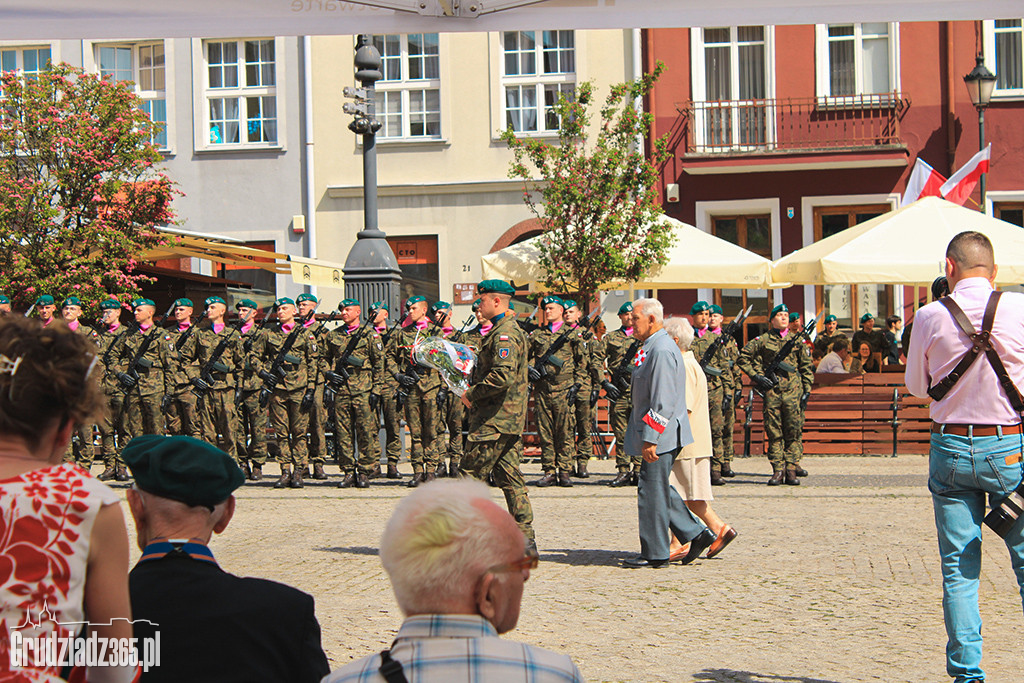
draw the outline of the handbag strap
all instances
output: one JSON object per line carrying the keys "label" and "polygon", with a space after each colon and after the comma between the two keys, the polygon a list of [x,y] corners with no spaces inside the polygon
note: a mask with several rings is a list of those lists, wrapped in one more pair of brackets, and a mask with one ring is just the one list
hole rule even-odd
{"label": "handbag strap", "polygon": [[408,683],[401,663],[391,657],[390,649],[380,652],[382,663],[378,670],[381,676],[389,683]]}

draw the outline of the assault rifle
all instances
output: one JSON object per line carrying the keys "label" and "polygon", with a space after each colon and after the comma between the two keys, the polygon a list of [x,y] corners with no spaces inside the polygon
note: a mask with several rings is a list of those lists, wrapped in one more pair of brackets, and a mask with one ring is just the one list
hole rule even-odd
{"label": "assault rifle", "polygon": [[280,348],[271,365],[270,370],[260,370],[258,376],[263,380],[264,384],[260,390],[259,399],[260,408],[266,408],[275,386],[287,376],[287,372],[283,367],[284,362],[296,364],[302,361],[288,353],[294,344],[299,334],[304,331],[305,325],[315,312],[311,310],[308,315],[296,321],[295,326]]}
{"label": "assault rifle", "polygon": [[330,387],[336,391],[350,378],[350,374],[346,366],[361,368],[365,362],[365,359],[353,358],[351,356],[365,332],[368,326],[372,325],[377,309],[370,309],[367,319],[363,324],[350,338],[345,350],[336,362],[334,371],[325,371],[324,375]]}
{"label": "assault rifle", "polygon": [[30,317],[37,304],[33,303],[28,310],[25,311],[24,316],[26,318]]}
{"label": "assault rifle", "polygon": [[[193,387],[192,391],[201,400],[212,387],[215,381],[212,375],[214,371],[222,373],[229,373],[229,367],[219,361],[233,337],[229,334],[225,334],[200,370],[199,376],[191,380]],[[239,330],[247,320],[240,318],[232,328]]]}
{"label": "assault rifle", "polygon": [[275,304],[264,312],[264,317],[253,333],[246,337],[243,343],[243,351],[247,353],[251,352],[252,344],[256,337],[258,332],[264,330],[274,314],[276,313],[279,304]]}
{"label": "assault rifle", "polygon": [[632,372],[635,368],[633,361],[642,343],[640,339],[634,339],[619,364],[611,373],[611,381],[605,380],[601,383],[610,401],[617,401],[630,388]]}
{"label": "assault rifle", "polygon": [[[567,323],[563,323],[565,329],[548,348],[544,354],[538,359],[535,365],[529,367],[528,372],[529,382],[533,384],[548,374],[547,365],[549,364],[557,368],[562,368],[563,361],[554,357],[555,355],[569,339],[576,328],[572,327]],[[589,328],[592,322],[600,312],[600,308],[596,308],[586,319],[581,320],[581,326]]]}
{"label": "assault rifle", "polygon": [[741,311],[721,332],[704,353],[699,362],[706,375],[713,377],[718,377],[722,375],[722,371],[711,365],[716,355],[726,344],[731,336],[732,337],[752,311],[753,305],[750,305],[745,311]]}
{"label": "assault rifle", "polygon": [[796,372],[797,368],[785,361],[795,346],[805,338],[809,339],[810,332],[815,328],[816,318],[809,320],[800,332],[792,333],[776,354],[768,366],[764,368],[763,374],[753,376],[754,390],[763,398],[771,390],[778,386],[779,382],[777,374],[780,370],[787,374]]}
{"label": "assault rifle", "polygon": [[174,345],[176,351],[180,351],[197,326],[204,316],[204,312],[201,312],[195,316],[195,319],[190,319],[190,325],[188,329],[178,337]]}
{"label": "assault rifle", "polygon": [[[117,378],[123,390],[127,394],[136,386],[140,378],[138,367],[149,368],[153,363],[144,357],[154,339],[162,330],[162,325],[170,315],[174,308],[173,302],[170,308],[165,312],[159,324],[154,321],[151,331],[144,336],[139,348],[129,363],[126,371],[117,373]],[[141,326],[137,324],[136,329],[141,330]]]}
{"label": "assault rifle", "polygon": [[755,391],[751,388],[747,402],[744,408],[745,417],[744,422],[744,438],[743,457],[750,457],[752,424],[753,416],[754,395]]}

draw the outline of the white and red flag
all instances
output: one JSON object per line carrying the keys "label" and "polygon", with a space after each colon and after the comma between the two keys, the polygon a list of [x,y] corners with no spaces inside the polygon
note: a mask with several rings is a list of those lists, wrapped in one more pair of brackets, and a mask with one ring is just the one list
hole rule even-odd
{"label": "white and red flag", "polygon": [[991,144],[974,156],[962,167],[951,176],[940,188],[943,197],[949,201],[961,205],[965,202],[979,181],[982,174],[988,172],[991,153]]}
{"label": "white and red flag", "polygon": [[923,197],[934,196],[942,196],[940,190],[946,178],[933,169],[930,165],[918,157],[916,161],[906,187],[900,206],[906,206]]}

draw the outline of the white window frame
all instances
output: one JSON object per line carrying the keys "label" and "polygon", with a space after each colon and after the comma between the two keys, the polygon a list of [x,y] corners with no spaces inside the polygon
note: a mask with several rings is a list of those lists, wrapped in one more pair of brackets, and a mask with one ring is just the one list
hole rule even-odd
{"label": "white window frame", "polygon": [[[285,150],[286,122],[285,105],[286,79],[285,46],[283,37],[247,36],[243,37],[192,39],[194,107],[194,147],[196,152],[216,152],[266,150]],[[238,59],[239,81],[237,87],[213,89],[209,87],[209,72],[207,58],[207,46],[211,43],[224,43],[235,42],[238,46]],[[277,142],[246,142],[246,101],[247,97],[273,97],[275,102],[277,129]],[[250,86],[244,84],[246,62],[244,48],[246,41],[271,40],[274,45],[275,86]],[[239,98],[239,143],[210,143],[210,100],[233,98]]]}
{"label": "white window frame", "polygon": [[550,129],[546,127],[546,108],[544,102],[544,86],[557,85],[560,89],[567,84],[574,89],[580,78],[580,54],[581,50],[580,31],[573,31],[573,71],[548,74],[542,73],[543,55],[543,30],[514,31],[535,33],[534,54],[537,73],[524,75],[505,75],[505,58],[504,37],[506,32],[498,32],[497,37],[497,54],[499,78],[498,98],[499,102],[499,132],[508,128],[506,87],[533,87],[536,99],[537,131],[515,131],[517,137],[558,137],[558,128]]}
{"label": "white window frame", "polygon": [[[174,143],[174,114],[173,99],[170,95],[173,91],[173,72],[172,68],[174,51],[172,40],[130,40],[126,41],[92,41],[85,44],[86,49],[83,54],[83,69],[101,74],[99,52],[103,47],[132,48],[133,91],[145,102],[163,98],[165,104],[165,112],[166,118],[164,132],[167,141],[166,145],[158,146],[161,152],[166,154],[173,153]],[[152,46],[162,43],[164,50],[164,89],[144,91],[140,88],[139,68],[140,70],[139,48]]]}
{"label": "white window frame", "polygon": [[[828,24],[815,24],[816,93],[819,106],[859,107],[863,106],[882,107],[895,107],[898,99],[889,94],[901,92],[900,67],[900,31],[898,22],[888,22],[889,40],[889,77],[890,93],[869,93],[859,92],[851,96],[831,96]],[[855,70],[858,91],[863,89],[862,23],[853,23],[855,48],[854,52]],[[846,25],[837,22],[832,25]],[[862,22],[866,23],[882,23],[880,22]]]}
{"label": "white window frame", "polygon": [[[402,133],[398,136],[385,137],[382,133],[378,133],[376,140],[378,144],[413,143],[430,143],[445,142],[447,137],[446,94],[442,84],[446,83],[444,56],[446,52],[446,34],[433,34],[438,36],[438,78],[409,79],[409,59],[408,34],[400,34],[400,66],[401,78],[397,80],[380,80],[375,83],[375,90],[379,93],[400,93],[401,101],[400,110]],[[414,93],[419,93],[427,90],[437,90],[439,97],[439,132],[435,135],[411,135],[411,100]],[[382,121],[382,113],[378,107],[376,114],[378,119]],[[373,34],[383,36],[396,34]]]}
{"label": "white window frame", "polygon": [[[698,102],[707,102],[706,63],[706,55],[703,28],[691,28],[691,81],[693,85],[693,101]],[[776,94],[775,59],[775,27],[770,24],[764,27],[765,72],[765,99],[774,101]],[[724,151],[728,150],[739,151],[763,148],[770,149],[774,147],[776,130],[774,108],[769,106],[766,110],[765,131],[765,145],[745,146],[736,141],[728,145],[715,146],[716,150]],[[730,90],[734,93],[739,93],[739,83],[737,26],[730,26],[730,45],[732,70],[730,75],[731,83]],[[694,142],[698,147],[707,148],[707,109],[693,112]],[[732,119],[733,125],[732,140],[738,140],[739,136],[736,130],[740,117],[734,115]],[[731,100],[736,106],[751,104],[752,100]]]}
{"label": "white window frame", "polygon": [[[986,67],[993,73],[998,73],[998,66],[996,58],[995,43],[995,20],[985,20],[982,22],[983,32],[983,52]],[[1017,100],[1024,99],[1024,83],[1021,88],[1005,88],[1001,89],[997,88],[993,89],[992,98],[1004,100]]]}

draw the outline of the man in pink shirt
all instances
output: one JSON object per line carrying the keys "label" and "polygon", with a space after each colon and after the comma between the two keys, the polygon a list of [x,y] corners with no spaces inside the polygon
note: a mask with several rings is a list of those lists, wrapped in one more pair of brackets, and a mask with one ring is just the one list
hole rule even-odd
{"label": "man in pink shirt", "polygon": [[[1020,410],[1014,408],[986,353],[980,353],[953,383],[946,378],[972,348],[972,341],[952,317],[961,311],[975,331],[983,329],[983,318],[992,318],[990,342],[1014,387],[1007,387],[1017,400],[1017,388],[1024,386],[1024,294],[1002,293],[996,308],[990,304],[997,270],[990,240],[978,232],[963,232],[953,238],[946,250],[945,271],[952,294],[917,311],[904,379],[910,392],[922,398],[931,396],[930,415],[932,419],[929,488],[932,494],[943,576],[943,606],[947,635],[947,672],[959,683],[983,682],[981,623],[978,600],[982,537],[981,524],[987,495],[991,504],[997,505],[1022,483],[1022,435]],[[1004,537],[1021,593],[1024,598],[1024,523],[1019,519]]]}

